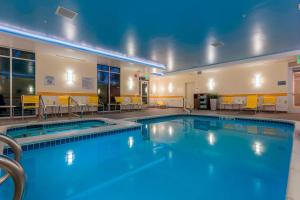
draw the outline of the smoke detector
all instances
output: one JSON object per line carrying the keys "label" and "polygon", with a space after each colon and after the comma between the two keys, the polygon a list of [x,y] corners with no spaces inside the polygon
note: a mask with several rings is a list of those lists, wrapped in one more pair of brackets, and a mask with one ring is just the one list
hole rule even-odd
{"label": "smoke detector", "polygon": [[78,13],[69,9],[59,6],[58,6],[55,13],[56,15],[68,18],[69,19],[74,19],[78,14]]}
{"label": "smoke detector", "polygon": [[218,48],[224,46],[224,43],[220,41],[216,41],[212,43],[211,42],[211,46],[212,46],[216,48]]}

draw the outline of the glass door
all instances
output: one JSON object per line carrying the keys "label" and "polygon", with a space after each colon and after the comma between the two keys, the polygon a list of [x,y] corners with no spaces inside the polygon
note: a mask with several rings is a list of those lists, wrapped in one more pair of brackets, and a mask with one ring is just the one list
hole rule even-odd
{"label": "glass door", "polygon": [[142,98],[142,103],[144,104],[148,104],[149,98],[148,94],[149,88],[149,81],[143,80],[141,80],[140,83],[140,95]]}

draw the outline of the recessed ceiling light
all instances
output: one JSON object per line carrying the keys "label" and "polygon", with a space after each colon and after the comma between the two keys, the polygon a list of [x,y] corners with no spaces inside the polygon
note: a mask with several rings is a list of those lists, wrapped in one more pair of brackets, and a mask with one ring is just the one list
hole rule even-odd
{"label": "recessed ceiling light", "polygon": [[300,4],[298,4],[298,10],[300,10]]}
{"label": "recessed ceiling light", "polygon": [[70,19],[74,19],[78,14],[78,13],[69,9],[59,6],[58,7],[56,10],[55,14],[59,16],[65,17]]}

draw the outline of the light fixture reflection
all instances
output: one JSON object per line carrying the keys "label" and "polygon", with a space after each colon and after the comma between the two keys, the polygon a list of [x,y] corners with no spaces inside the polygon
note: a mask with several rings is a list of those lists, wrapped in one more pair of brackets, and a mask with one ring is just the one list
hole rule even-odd
{"label": "light fixture reflection", "polygon": [[169,151],[168,154],[169,159],[172,159],[173,157],[173,152],[171,151]]}
{"label": "light fixture reflection", "polygon": [[132,36],[129,36],[128,38],[127,45],[127,49],[128,55],[133,56],[135,55],[136,51],[135,44],[134,40]]}
{"label": "light fixture reflection", "polygon": [[168,132],[169,136],[173,136],[173,127],[171,126],[168,127]]}
{"label": "light fixture reflection", "polygon": [[34,90],[33,86],[30,85],[28,88],[28,92],[31,94],[33,94]]}
{"label": "light fixture reflection", "polygon": [[254,142],[254,143],[252,147],[255,154],[259,156],[263,154],[264,150],[264,147],[262,143],[258,141]]}
{"label": "light fixture reflection", "polygon": [[207,47],[206,52],[207,62],[210,64],[214,63],[216,59],[216,49],[215,47],[211,45],[215,40],[213,37],[210,37],[207,42]]}
{"label": "light fixture reflection", "polygon": [[153,125],[152,127],[152,131],[153,135],[155,135],[157,131],[156,125]]}
{"label": "light fixture reflection", "polygon": [[75,38],[76,32],[76,27],[71,20],[67,19],[64,18],[63,21],[63,25],[64,35],[65,35],[67,39],[72,40],[76,39]]}
{"label": "light fixture reflection", "polygon": [[209,133],[207,137],[207,139],[210,145],[213,146],[215,144],[216,140],[215,135],[213,133]]}
{"label": "light fixture reflection", "polygon": [[65,158],[65,160],[68,166],[72,165],[73,164],[75,159],[75,155],[73,151],[74,150],[70,150],[68,151],[67,152]]}
{"label": "light fixture reflection", "polygon": [[252,37],[252,43],[253,53],[257,55],[257,54],[261,54],[263,52],[265,44],[265,34],[263,32],[262,27],[261,29],[260,25],[256,24],[254,28],[253,34]]}
{"label": "light fixture reflection", "polygon": [[170,48],[169,47],[167,54],[167,67],[169,71],[173,70],[174,66],[174,54],[172,49]]}
{"label": "light fixture reflection", "polygon": [[134,139],[131,135],[128,139],[128,144],[129,148],[132,148],[134,144]]}

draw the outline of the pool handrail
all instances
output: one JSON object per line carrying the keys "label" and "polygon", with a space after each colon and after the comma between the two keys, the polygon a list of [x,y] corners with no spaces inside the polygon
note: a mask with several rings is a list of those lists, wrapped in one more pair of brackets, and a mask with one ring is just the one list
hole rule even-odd
{"label": "pool handrail", "polygon": [[0,155],[0,170],[1,168],[4,169],[10,177],[11,176],[15,185],[15,190],[13,198],[13,200],[22,200],[25,184],[26,176],[25,178],[25,173],[21,165],[16,161],[11,159],[6,156],[2,155]]}
{"label": "pool handrail", "polygon": [[[14,160],[17,162],[19,162],[21,158],[22,153],[22,149],[20,145],[16,142],[16,140],[11,137],[7,136],[9,135],[0,134],[0,142],[7,144],[12,150],[14,154]],[[0,184],[4,182],[7,178],[8,180],[9,175],[7,174],[3,175],[5,176],[0,177]]]}
{"label": "pool handrail", "polygon": [[7,180],[9,176],[11,176],[14,182],[15,186],[15,190],[13,200],[21,200],[22,198],[26,179],[24,170],[23,169],[19,162],[21,157],[22,151],[22,149],[20,145],[12,138],[6,135],[2,134],[0,134],[0,142],[2,142],[6,144],[11,148],[15,155],[14,154],[14,159],[10,159],[9,157],[2,155],[0,155],[0,168],[4,169],[6,173],[4,176],[0,177],[0,185]]}

